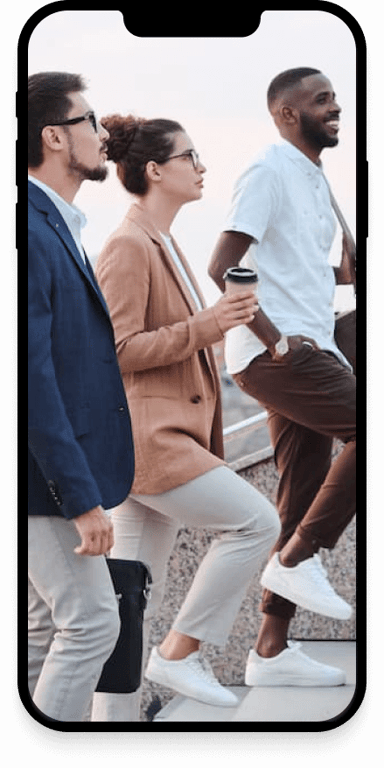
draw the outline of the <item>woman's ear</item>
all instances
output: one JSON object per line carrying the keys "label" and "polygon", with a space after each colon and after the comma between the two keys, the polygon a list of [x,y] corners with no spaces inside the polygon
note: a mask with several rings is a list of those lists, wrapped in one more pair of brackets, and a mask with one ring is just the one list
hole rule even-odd
{"label": "woman's ear", "polygon": [[154,161],[149,161],[146,166],[145,171],[148,180],[157,183],[161,180],[161,167]]}

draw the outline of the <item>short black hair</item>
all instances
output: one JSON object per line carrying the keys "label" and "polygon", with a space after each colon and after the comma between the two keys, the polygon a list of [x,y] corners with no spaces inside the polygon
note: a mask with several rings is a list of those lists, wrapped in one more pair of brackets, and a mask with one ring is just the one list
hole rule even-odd
{"label": "short black hair", "polygon": [[270,111],[278,97],[281,93],[299,83],[302,79],[311,75],[321,74],[320,70],[307,67],[300,67],[287,70],[276,76],[271,82],[267,92],[267,101]]}
{"label": "short black hair", "polygon": [[28,166],[32,168],[38,168],[43,162],[41,135],[43,127],[66,119],[68,113],[72,105],[67,95],[72,92],[82,92],[87,88],[81,75],[59,72],[43,72],[31,75],[28,79]]}

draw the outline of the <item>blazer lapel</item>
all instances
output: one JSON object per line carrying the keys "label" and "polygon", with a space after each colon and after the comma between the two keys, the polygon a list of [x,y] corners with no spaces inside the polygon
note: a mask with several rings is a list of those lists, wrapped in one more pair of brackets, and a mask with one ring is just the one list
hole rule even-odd
{"label": "blazer lapel", "polygon": [[88,281],[107,314],[110,315],[105,301],[100,289],[94,276],[92,267],[84,251],[84,254],[87,263],[83,260],[68,228],[61,216],[59,212],[57,212],[57,216],[62,220],[59,222],[56,217],[48,217],[49,223],[54,226],[55,230],[64,243],[81,271]]}
{"label": "blazer lapel", "polygon": [[[164,241],[159,232],[146,217],[139,205],[136,203],[131,206],[126,217],[132,220],[144,230],[152,240],[160,246],[161,252],[163,259],[174,278],[192,314],[195,314],[197,310],[195,302],[182,277]],[[173,245],[200,299],[203,308],[206,308],[206,304],[200,288],[192,271],[187,261],[172,237]],[[212,349],[210,347],[203,350],[208,367],[211,373],[218,396],[220,399],[220,382],[216,363]]]}
{"label": "blazer lapel", "polygon": [[63,218],[57,208],[45,193],[33,183],[29,183],[29,193],[33,202],[40,210],[46,214],[48,223],[60,238],[66,247],[78,267],[86,278],[96,296],[109,316],[108,308],[93,273],[92,268],[85,254],[85,258],[88,264],[83,260],[81,256],[74,240]]}
{"label": "blazer lapel", "polygon": [[[196,304],[168,248],[160,233],[146,217],[144,213],[138,204],[133,204],[128,213],[128,218],[134,220],[160,248],[162,257],[178,286],[192,314],[198,311]],[[187,261],[172,237],[172,242],[175,249],[201,302],[203,308],[206,305],[199,286]]]}
{"label": "blazer lapel", "polygon": [[[196,303],[171,254],[166,244],[162,238],[159,238],[159,244],[164,258],[178,285],[183,296],[187,302],[190,309],[194,314],[198,309]],[[205,303],[199,287],[190,268],[188,263],[172,237],[172,244],[200,300],[202,307],[205,308]]]}
{"label": "blazer lapel", "polygon": [[[160,237],[158,240],[159,243],[168,266],[172,272],[187,303],[193,314],[199,311],[193,298],[174,261],[163,239]],[[187,261],[172,237],[172,242],[175,249],[201,302],[203,308],[205,308],[206,304],[202,295],[200,288],[192,271]],[[214,356],[211,347],[207,347],[200,351],[205,355],[208,366],[215,384],[216,391],[220,393],[220,388]]]}

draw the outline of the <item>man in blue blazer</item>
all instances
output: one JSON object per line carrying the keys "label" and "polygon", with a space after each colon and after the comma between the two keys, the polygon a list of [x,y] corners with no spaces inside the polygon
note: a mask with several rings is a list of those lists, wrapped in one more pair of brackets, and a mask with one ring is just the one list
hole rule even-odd
{"label": "man in blue blazer", "polygon": [[84,179],[102,181],[106,176],[105,130],[97,121],[84,96],[85,86],[80,76],[47,71],[28,78],[28,154],[29,388],[29,563],[29,692],[35,707],[49,719],[61,721],[83,721],[104,664],[116,644],[120,626],[117,603],[105,558],[113,543],[113,529],[106,510],[117,505],[128,496],[133,477],[134,465],[130,418],[115,351],[113,331],[108,310],[81,245],[80,230],[85,217],[72,203]]}

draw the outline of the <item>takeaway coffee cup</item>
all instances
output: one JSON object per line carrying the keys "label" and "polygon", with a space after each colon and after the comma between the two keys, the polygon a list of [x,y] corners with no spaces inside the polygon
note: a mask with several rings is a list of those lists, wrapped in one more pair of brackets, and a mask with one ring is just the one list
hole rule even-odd
{"label": "takeaway coffee cup", "polygon": [[256,272],[252,268],[234,267],[227,270],[224,275],[224,279],[226,286],[226,293],[238,293],[242,291],[248,291],[256,288],[258,277]]}

